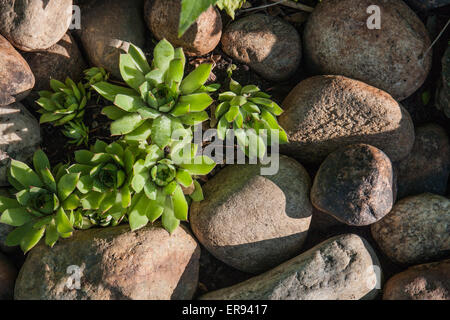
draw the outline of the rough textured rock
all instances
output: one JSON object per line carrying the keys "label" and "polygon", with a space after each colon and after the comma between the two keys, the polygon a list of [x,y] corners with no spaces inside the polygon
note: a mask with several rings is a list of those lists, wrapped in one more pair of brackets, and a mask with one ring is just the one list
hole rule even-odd
{"label": "rough textured rock", "polygon": [[238,20],[230,24],[224,32],[221,42],[224,52],[240,62],[247,64],[264,78],[275,81],[288,79],[298,68],[301,60],[302,52],[301,39],[295,28],[287,22],[276,17],[260,14],[254,14]]}
{"label": "rough textured rock", "polygon": [[70,26],[72,15],[72,0],[36,0],[32,1],[26,0],[17,0],[13,1],[7,0],[0,0],[0,33],[8,39],[16,47],[25,51],[30,51],[46,49],[59,41],[64,35]]}
{"label": "rough textured rock", "polygon": [[144,14],[148,26],[154,36],[159,40],[165,38],[176,47],[183,47],[184,51],[189,55],[203,55],[212,51],[219,43],[222,33],[222,21],[219,12],[212,6],[207,10],[201,14],[194,24],[189,28],[181,38],[178,37],[178,30],[181,6],[181,0],[147,0],[145,4]]}
{"label": "rough textured rock", "polygon": [[58,43],[45,50],[29,53],[24,53],[24,57],[28,63],[35,77],[36,81],[34,91],[47,90],[50,88],[49,81],[52,79],[56,79],[62,81],[69,77],[76,82],[80,81],[83,77],[83,71],[87,66],[77,45],[70,33],[67,33]]}
{"label": "rough textured rock", "polygon": [[0,253],[0,300],[9,300],[13,298],[14,287],[14,283],[17,275],[17,271],[13,265],[4,255]]}
{"label": "rough textured rock", "polygon": [[428,10],[437,8],[445,6],[450,4],[448,0],[405,0],[406,3],[410,6],[415,9],[422,10]]}
{"label": "rough textured rock", "polygon": [[385,285],[383,297],[384,300],[450,300],[450,260],[447,260],[439,262],[414,266],[390,278]]}
{"label": "rough textured rock", "polygon": [[328,300],[373,299],[378,293],[377,284],[381,278],[379,262],[373,250],[365,239],[353,234],[348,234],[335,237],[323,242],[302,254],[263,274],[250,279],[237,285],[206,294],[200,299],[213,300]]}
{"label": "rough textured rock", "polygon": [[409,156],[397,164],[398,180],[398,196],[401,198],[411,195],[415,195],[427,192],[441,195],[445,195],[450,171],[450,143],[447,134],[443,128],[434,124],[430,124],[416,128],[416,137],[414,146]]}
{"label": "rough textured rock", "polygon": [[9,168],[10,160],[13,159],[26,162],[31,159],[41,142],[40,129],[38,122],[28,110],[21,103],[14,103],[0,108],[0,186],[6,186],[10,184],[7,181],[7,168]]}
{"label": "rough textured rock", "polygon": [[205,201],[193,203],[190,212],[190,221],[192,230],[201,243],[218,259],[237,269],[245,272],[256,273],[265,271],[289,259],[298,254],[305,240],[311,219],[312,207],[309,200],[310,179],[304,168],[294,160],[283,156],[280,160],[278,173],[270,176],[260,176],[260,165],[230,165],[223,169],[203,186]]}
{"label": "rough textured rock", "polygon": [[285,129],[289,136],[290,144],[280,146],[282,152],[298,159],[303,163],[319,164],[332,152],[344,146],[359,143],[364,143],[372,145],[380,149],[387,154],[392,161],[398,161],[407,156],[412,148],[414,141],[414,127],[409,113],[387,93],[359,81],[340,76],[315,76],[302,81],[292,90],[283,103],[285,111],[279,118],[280,125]]}
{"label": "rough textured rock", "polygon": [[21,100],[27,96],[35,84],[35,78],[28,64],[23,58],[5,38],[0,35],[0,106],[8,105]]}
{"label": "rough textured rock", "polygon": [[381,250],[392,260],[401,264],[416,264],[438,259],[443,256],[447,255],[450,251],[450,200],[442,196],[427,193],[402,199],[396,204],[391,212],[381,220],[371,226],[371,230],[373,237],[378,244]]}
{"label": "rough textured rock", "polygon": [[349,225],[362,226],[371,224],[379,220],[390,212],[394,203],[393,192],[393,171],[391,162],[384,152],[372,146],[364,144],[358,144],[345,147],[330,154],[322,164],[315,178],[311,192],[311,202],[316,208],[333,216],[340,221]]}
{"label": "rough textured rock", "polygon": [[[122,226],[102,229],[92,229],[75,233],[73,237],[59,242],[52,249],[41,243],[30,252],[18,276],[15,289],[15,299],[70,300],[106,300],[129,299],[191,299],[197,287],[200,247],[184,226],[179,228],[170,236],[162,227],[148,226],[135,232],[130,231],[127,225]],[[68,266],[80,266],[80,289],[69,289],[66,285],[73,273],[67,272]]]}
{"label": "rough textured rock", "polygon": [[114,77],[121,79],[119,67],[119,60],[120,54],[128,50],[130,42],[139,47],[143,47],[145,43],[145,24],[142,17],[142,12],[143,0],[131,0],[127,1],[117,0],[99,0],[94,2],[83,10],[81,29],[81,41],[91,65],[102,67],[111,72]]}
{"label": "rough textured rock", "polygon": [[[422,57],[431,44],[426,28],[418,17],[403,1],[369,0],[328,0],[320,2],[308,20],[304,33],[305,58],[312,71],[319,74],[337,74],[360,80],[388,92],[396,99],[400,101],[414,93],[424,82],[430,70],[432,54]],[[380,9],[381,24],[379,29],[369,29],[367,25],[370,15],[365,11],[372,5],[377,5]]]}
{"label": "rough textured rock", "polygon": [[442,59],[442,74],[438,89],[436,95],[436,104],[437,108],[441,110],[445,113],[448,118],[450,118],[450,47],[449,45]]}

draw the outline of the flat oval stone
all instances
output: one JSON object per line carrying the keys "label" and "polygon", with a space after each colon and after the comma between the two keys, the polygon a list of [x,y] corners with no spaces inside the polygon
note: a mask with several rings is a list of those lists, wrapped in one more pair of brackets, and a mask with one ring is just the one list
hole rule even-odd
{"label": "flat oval stone", "polygon": [[279,170],[275,175],[261,176],[261,165],[229,165],[223,169],[203,186],[205,201],[192,203],[190,211],[190,225],[197,238],[210,253],[223,262],[241,271],[252,273],[259,273],[267,270],[291,258],[299,253],[306,238],[311,219],[312,209],[309,199],[310,179],[304,168],[294,160],[284,156],[280,157]]}
{"label": "flat oval stone", "polygon": [[387,93],[359,81],[340,76],[315,76],[300,82],[289,94],[282,104],[285,111],[279,118],[279,123],[287,132],[290,143],[280,147],[281,152],[298,159],[303,163],[319,165],[330,153],[344,146],[352,144],[363,143],[377,147],[387,154],[391,161],[398,161],[406,157],[410,152],[414,143],[414,128],[412,120],[408,112]]}

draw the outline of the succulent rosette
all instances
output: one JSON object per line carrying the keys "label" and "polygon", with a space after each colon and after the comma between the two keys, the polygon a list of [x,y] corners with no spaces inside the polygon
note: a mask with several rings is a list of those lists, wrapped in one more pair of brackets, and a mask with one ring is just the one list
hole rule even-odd
{"label": "succulent rosette", "polygon": [[16,227],[7,237],[6,244],[10,246],[15,246],[19,245],[25,253],[36,245],[45,234],[46,245],[53,246],[60,237],[66,238],[72,235],[75,218],[73,211],[79,206],[80,199],[74,192],[80,177],[80,173],[68,173],[63,166],[58,166],[52,173],[48,158],[42,150],[37,150],[33,156],[34,170],[23,162],[12,160],[8,180],[15,190],[15,198],[0,197],[0,209],[1,215],[0,222]]}
{"label": "succulent rosette", "polygon": [[[219,99],[220,103],[215,110],[215,117],[217,121],[218,138],[224,140],[229,129],[233,130],[237,138],[238,144],[247,155],[251,157],[263,157],[266,151],[266,144],[270,145],[276,142],[271,142],[271,135],[273,131],[279,138],[276,143],[283,144],[288,142],[287,134],[282,127],[278,124],[277,117],[284,112],[279,105],[270,99],[270,95],[263,92],[255,85],[251,85],[241,86],[237,81],[230,79],[229,91],[219,94]],[[249,148],[252,143],[254,148]],[[261,131],[265,129],[265,134]]]}
{"label": "succulent rosette", "polygon": [[[198,175],[207,175],[215,166],[214,161],[206,156],[196,156],[198,145],[190,144],[180,144],[176,147],[168,150],[168,148],[162,149],[156,144],[148,145],[146,155],[136,161],[133,167],[133,178],[131,182],[132,189],[136,193],[128,216],[131,228],[135,230],[144,226],[149,222],[153,222],[160,218],[165,229],[171,233],[178,227],[181,221],[186,221],[188,217],[188,200],[199,201],[204,200],[200,184],[194,179]],[[189,199],[184,193],[188,194]]]}
{"label": "succulent rosette", "polygon": [[186,60],[182,48],[174,49],[172,45],[164,39],[157,44],[154,50],[154,57],[151,67],[142,50],[131,44],[127,54],[122,54],[120,58],[120,71],[123,79],[129,87],[119,86],[102,81],[91,86],[100,94],[115,105],[105,107],[102,112],[113,121],[110,128],[112,135],[125,135],[126,140],[145,140],[149,138],[162,149],[170,144],[170,135],[178,123],[187,127],[197,124],[210,118],[205,110],[214,102],[208,93],[217,90],[217,85],[204,86],[211,72],[211,64],[202,64],[183,79]]}

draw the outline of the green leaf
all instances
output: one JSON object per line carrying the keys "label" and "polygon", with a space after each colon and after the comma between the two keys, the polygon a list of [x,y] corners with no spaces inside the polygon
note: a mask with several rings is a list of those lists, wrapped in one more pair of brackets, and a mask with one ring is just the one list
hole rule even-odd
{"label": "green leaf", "polygon": [[130,44],[128,51],[128,53],[132,58],[135,64],[143,74],[148,74],[151,70],[150,66],[143,51],[138,47],[133,44]]}
{"label": "green leaf", "polygon": [[46,169],[50,169],[50,163],[46,154],[40,149],[36,151],[33,156],[33,164],[36,171],[36,172],[40,174],[41,172],[42,171]]}
{"label": "green leaf", "polygon": [[6,209],[3,213],[0,218],[0,223],[3,223],[12,226],[19,227],[32,220],[32,215],[24,208],[12,208],[10,209]]}
{"label": "green leaf", "polygon": [[57,107],[54,102],[50,99],[48,98],[42,97],[35,102],[45,110],[51,112],[56,110],[57,108]]}
{"label": "green leaf", "polygon": [[102,109],[101,113],[106,116],[111,120],[117,120],[128,114],[128,112],[124,111],[116,106],[107,106]]}
{"label": "green leaf", "polygon": [[226,112],[228,112],[230,106],[229,102],[221,102],[217,107],[215,111],[215,115],[216,119],[220,119]]}
{"label": "green leaf", "polygon": [[140,194],[141,195],[137,195],[139,199],[131,210],[129,214],[129,223],[132,231],[139,229],[143,227],[147,224],[149,220],[146,214],[148,207],[148,201],[149,201],[144,195]]}
{"label": "green leaf", "polygon": [[161,205],[156,201],[150,201],[149,207],[147,210],[147,216],[152,223],[158,219],[159,218],[160,218],[164,211],[164,207]]}
{"label": "green leaf", "polygon": [[134,62],[133,58],[128,54],[121,54],[120,59],[119,66],[121,75],[124,81],[132,88],[139,92],[139,87],[146,81],[144,73],[138,69]]}
{"label": "green leaf", "polygon": [[80,205],[80,201],[79,197],[75,194],[71,194],[63,203],[62,205],[65,211],[66,210],[73,210],[77,209]]}
{"label": "green leaf", "polygon": [[109,101],[113,103],[117,94],[130,95],[136,95],[135,91],[129,88],[124,87],[115,85],[103,81],[90,86],[98,93],[103,97]]}
{"label": "green leaf", "polygon": [[142,125],[125,136],[125,140],[128,141],[137,141],[135,142],[142,141],[146,141],[150,135],[151,134],[151,130],[152,124],[150,121],[145,121]]}
{"label": "green leaf", "polygon": [[69,233],[73,231],[73,226],[62,207],[61,207],[57,210],[56,214],[55,219],[57,231],[62,234]]}
{"label": "green leaf", "polygon": [[55,92],[59,92],[63,89],[67,89],[66,85],[60,81],[59,81],[55,79],[51,79],[50,82],[50,86]]}
{"label": "green leaf", "polygon": [[213,101],[213,99],[206,93],[195,93],[189,95],[181,96],[179,99],[179,103],[188,104],[190,105],[190,111],[193,112],[197,112],[205,110],[208,106],[210,106]]}
{"label": "green leaf", "polygon": [[155,184],[149,179],[147,179],[146,183],[145,181],[144,189],[145,195],[151,200],[156,200],[157,192],[157,188]]}
{"label": "green leaf", "polygon": [[128,208],[131,204],[131,193],[130,189],[127,185],[123,187],[122,187],[120,191],[121,198],[121,202],[122,208]]}
{"label": "green leaf", "polygon": [[182,189],[178,184],[172,196],[174,214],[176,218],[180,220],[185,221],[187,220],[188,212],[188,205]]}
{"label": "green leaf", "polygon": [[83,209],[88,210],[98,210],[100,206],[101,203],[106,195],[105,193],[93,192],[89,192],[86,196],[81,199],[81,202]]}
{"label": "green leaf", "polygon": [[45,238],[45,242],[48,246],[53,247],[56,242],[58,241],[59,237],[58,231],[57,230],[56,225],[54,221],[51,221],[53,222],[49,224],[46,229]]}
{"label": "green leaf", "polygon": [[175,59],[170,62],[170,63],[169,67],[165,75],[165,83],[169,86],[171,86],[172,82],[174,82],[178,84],[182,81],[184,73],[184,64],[182,60],[180,59]]}
{"label": "green leaf", "polygon": [[175,51],[172,45],[165,39],[163,39],[155,46],[154,51],[154,58],[153,63],[155,68],[160,70],[160,75],[165,73],[174,57]]}
{"label": "green leaf", "polygon": [[180,89],[183,95],[191,94],[198,90],[202,86],[203,86],[208,79],[211,72],[212,66],[211,64],[201,64],[184,79],[181,83]]}
{"label": "green leaf", "polygon": [[111,123],[110,132],[111,130],[111,135],[115,136],[116,135],[122,135],[127,134],[133,131],[143,124],[144,121],[140,115],[136,113],[132,113],[125,116]]}
{"label": "green leaf", "polygon": [[204,200],[203,192],[201,186],[198,181],[194,180],[195,191],[190,195],[193,201],[199,202],[203,200]]}
{"label": "green leaf", "polygon": [[18,208],[22,207],[21,206],[17,201],[16,199],[8,198],[9,197],[0,196],[0,212],[2,212],[7,209]]}
{"label": "green leaf", "polygon": [[59,181],[57,185],[58,196],[61,202],[67,199],[70,194],[74,191],[76,187],[80,177],[80,173],[70,173],[72,174],[67,174],[62,177]]}
{"label": "green leaf", "polygon": [[162,149],[166,147],[166,146],[170,144],[172,131],[171,126],[171,121],[168,117],[164,116],[161,116],[153,121],[151,136],[152,142],[156,144]]}
{"label": "green leaf", "polygon": [[15,160],[11,160],[11,165],[10,172],[12,177],[25,187],[42,187],[43,185],[42,181],[41,181],[36,173],[29,167],[25,163]]}
{"label": "green leaf", "polygon": [[218,138],[222,140],[225,140],[227,132],[229,128],[229,123],[225,117],[224,116],[219,119],[217,130]]}
{"label": "green leaf", "polygon": [[176,180],[182,185],[187,188],[188,187],[192,185],[193,181],[193,180],[189,172],[185,170],[181,169],[178,169],[177,171]]}
{"label": "green leaf", "polygon": [[[222,10],[226,10],[227,14],[234,20],[235,16],[235,11],[241,8],[243,4],[244,4],[246,0],[218,0],[217,3],[217,7],[221,9]],[[294,0],[297,1],[299,0]]]}
{"label": "green leaf", "polygon": [[214,168],[216,164],[215,163],[212,159],[206,156],[196,156],[191,163],[181,163],[180,166],[181,167],[187,170],[190,174],[195,175],[206,175],[211,172]]}
{"label": "green leaf", "polygon": [[230,90],[234,93],[238,95],[240,95],[242,87],[238,82],[231,78],[230,81]]}
{"label": "green leaf", "polygon": [[23,231],[22,238],[20,241],[20,246],[23,252],[26,253],[34,247],[40,240],[44,235],[45,231],[45,227],[43,227],[39,229],[34,229],[32,224],[30,223],[31,224],[27,224]]}
{"label": "green leaf", "polygon": [[209,119],[209,116],[207,112],[205,111],[201,111],[203,112],[196,112],[187,114],[182,116],[178,118],[183,124],[191,126],[199,124]]}
{"label": "green leaf", "polygon": [[230,123],[233,122],[238,115],[239,113],[239,106],[231,106],[229,110],[225,115],[225,119]]}
{"label": "green leaf", "polygon": [[217,0],[182,0],[182,4],[178,32],[178,36],[180,39],[183,35],[196,20],[197,18],[211,6],[216,4]]}
{"label": "green leaf", "polygon": [[127,112],[134,112],[138,110],[139,108],[146,107],[146,103],[144,103],[140,97],[128,95],[118,94],[115,98],[114,103],[116,106]]}

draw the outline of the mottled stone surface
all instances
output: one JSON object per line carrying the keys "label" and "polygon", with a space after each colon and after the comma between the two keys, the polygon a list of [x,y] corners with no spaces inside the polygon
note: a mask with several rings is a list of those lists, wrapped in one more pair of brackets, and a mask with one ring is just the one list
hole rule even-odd
{"label": "mottled stone surface", "polygon": [[358,144],[345,147],[330,154],[322,164],[315,178],[311,192],[311,202],[316,208],[333,216],[340,221],[349,225],[362,226],[371,224],[379,220],[391,211],[394,202],[393,193],[393,171],[391,162],[384,152],[372,146],[364,144]]}
{"label": "mottled stone surface", "polygon": [[[52,249],[41,243],[30,252],[19,274],[15,288],[15,299],[36,300],[122,300],[134,299],[150,300],[169,299],[191,299],[197,287],[200,249],[196,241],[184,226],[178,228],[171,236],[161,227],[148,226],[135,232],[131,232],[128,225],[99,229],[93,229],[77,232],[70,239],[60,240]],[[66,285],[72,273],[66,271],[71,265],[80,266],[80,289],[69,289]]]}
{"label": "mottled stone surface", "polygon": [[217,9],[212,6],[200,15],[191,27],[185,33],[180,39],[178,36],[178,30],[180,18],[181,0],[147,0],[145,4],[145,18],[148,26],[154,36],[159,40],[165,38],[176,47],[183,47],[184,51],[189,55],[203,55],[212,51],[219,43],[222,33],[222,22],[221,17]]}
{"label": "mottled stone surface", "polygon": [[145,23],[142,16],[143,4],[143,0],[130,0],[126,1],[118,0],[99,0],[88,4],[82,12],[81,35],[81,41],[89,61],[91,65],[104,68],[110,72],[118,79],[121,79],[119,67],[119,58],[121,53],[128,50],[130,43],[142,48],[145,43]]}
{"label": "mottled stone surface", "polygon": [[436,104],[437,108],[443,111],[448,118],[450,118],[450,46],[448,46],[447,50],[446,50],[442,59],[442,73],[437,92],[436,93]]}
{"label": "mottled stone surface", "polygon": [[0,35],[0,106],[8,105],[21,100],[27,96],[35,84],[35,78],[28,64],[23,58],[5,38]]}
{"label": "mottled stone surface", "polygon": [[427,193],[402,199],[401,201],[397,202],[392,211],[384,218],[371,226],[372,235],[382,251],[392,260],[401,264],[416,264],[438,259],[443,256],[447,255],[450,251],[450,199],[437,195]]}
{"label": "mottled stone surface", "polygon": [[287,22],[276,17],[260,14],[253,14],[238,20],[230,24],[225,30],[221,41],[224,52],[240,62],[247,64],[264,78],[275,81],[288,79],[298,68],[301,60],[302,52],[301,39],[295,28]]}
{"label": "mottled stone surface", "polygon": [[428,10],[437,8],[445,6],[450,4],[449,0],[405,0],[406,3],[414,9],[423,10]]}
{"label": "mottled stone surface", "polygon": [[411,150],[414,142],[414,127],[409,113],[387,93],[359,81],[340,76],[315,76],[300,82],[289,94],[283,103],[284,112],[279,118],[279,122],[288,134],[290,143],[280,147],[282,152],[298,159],[303,163],[310,163],[318,165],[332,152],[344,146],[359,143],[370,144],[380,149],[387,154],[391,161],[397,161],[406,157]]}
{"label": "mottled stone surface", "polygon": [[7,258],[7,257],[0,253],[0,300],[9,300],[13,298],[14,287],[14,283],[17,275],[17,270],[13,265]]}
{"label": "mottled stone surface", "polygon": [[80,81],[83,77],[83,70],[87,68],[87,66],[82,56],[77,44],[71,35],[68,32],[58,43],[45,50],[41,50],[36,52],[24,53],[24,58],[28,63],[35,77],[36,81],[34,91],[46,90],[50,89],[49,83],[51,79],[56,79],[64,82],[67,76],[76,82]]}
{"label": "mottled stone surface", "polygon": [[201,202],[195,202],[191,205],[190,216],[191,227],[198,240],[217,258],[237,269],[245,272],[258,273],[265,271],[295,256],[299,253],[306,238],[311,218],[312,207],[309,200],[310,179],[304,168],[294,160],[283,156],[280,160],[278,173],[274,175],[264,176],[260,174],[261,165],[230,165],[223,169],[203,186],[205,200]]}
{"label": "mottled stone surface", "polygon": [[416,128],[416,138],[413,148],[409,156],[398,163],[397,167],[398,177],[398,195],[400,199],[411,195],[415,195],[427,192],[441,195],[445,195],[450,171],[450,145],[449,138],[445,130],[441,127],[435,124],[429,124]]}
{"label": "mottled stone surface", "polygon": [[40,129],[38,121],[34,117],[21,103],[15,103],[8,106],[4,106],[0,108],[0,186],[5,186],[9,185],[7,178],[7,170],[9,167],[11,159],[13,159],[25,162],[29,161],[39,146],[41,141]]}
{"label": "mottled stone surface", "polygon": [[252,278],[237,285],[206,294],[199,299],[207,300],[338,300],[373,299],[379,293],[376,285],[381,276],[378,259],[369,244],[362,237],[352,234],[338,236],[323,242],[302,254],[261,275]]}
{"label": "mottled stone surface", "polygon": [[444,261],[433,263],[414,266],[394,276],[388,280],[384,287],[383,300],[450,300],[450,260],[444,260]]}
{"label": "mottled stone surface", "polygon": [[17,0],[13,1],[9,0],[0,0],[0,33],[8,39],[16,47],[25,51],[30,51],[46,49],[59,41],[64,35],[70,26],[72,15],[72,0]]}
{"label": "mottled stone surface", "polygon": [[[370,0],[323,0],[314,10],[307,22],[303,36],[305,49],[306,65],[314,72],[318,74],[338,74],[362,81],[388,92],[396,99],[400,101],[414,93],[424,82],[431,67],[431,54],[423,57],[431,43],[425,26],[412,10],[402,1]],[[366,11],[372,5],[377,5],[380,9],[381,24],[379,29],[369,29],[367,25],[368,18],[372,15]]]}

